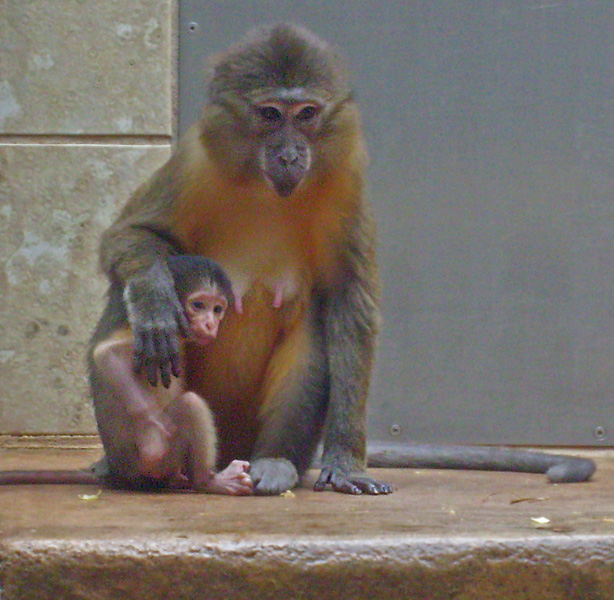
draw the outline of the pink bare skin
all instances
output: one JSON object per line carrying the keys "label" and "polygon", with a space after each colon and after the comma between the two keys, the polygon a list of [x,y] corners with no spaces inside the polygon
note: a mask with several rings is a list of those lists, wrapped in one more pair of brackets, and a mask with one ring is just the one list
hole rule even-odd
{"label": "pink bare skin", "polygon": [[[293,281],[288,277],[274,280],[267,283],[267,287],[269,287],[273,295],[272,307],[278,309],[282,307],[289,294],[292,295],[295,288]],[[243,314],[243,299],[249,286],[247,282],[235,282],[233,285],[234,307],[237,314]]]}
{"label": "pink bare skin", "polygon": [[226,468],[219,472],[212,475],[207,489],[208,493],[234,495],[251,495],[253,491],[253,484],[249,473],[250,465],[247,461],[233,460]]}
{"label": "pink bare skin", "polygon": [[228,306],[228,301],[223,295],[203,290],[198,290],[186,297],[185,306],[185,313],[189,323],[189,336],[191,340],[200,345],[205,346],[212,342],[217,336],[219,325],[224,316]]}

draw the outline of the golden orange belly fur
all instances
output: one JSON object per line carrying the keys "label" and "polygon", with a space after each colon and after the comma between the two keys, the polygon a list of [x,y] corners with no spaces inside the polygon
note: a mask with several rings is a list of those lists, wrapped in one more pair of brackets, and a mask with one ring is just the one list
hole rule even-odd
{"label": "golden orange belly fur", "polygon": [[329,281],[335,277],[336,267],[334,240],[339,238],[347,208],[342,187],[348,184],[343,177],[330,180],[328,189],[320,182],[297,192],[290,200],[281,199],[263,184],[257,182],[247,186],[225,180],[218,174],[198,170],[207,162],[203,160],[193,164],[188,194],[199,201],[178,203],[173,218],[173,232],[188,254],[199,254],[218,261],[230,277],[239,303],[227,313],[214,343],[204,348],[189,346],[186,353],[186,381],[188,389],[195,391],[208,401],[214,413],[220,437],[220,462],[235,458],[248,458],[259,430],[259,416],[273,389],[292,368],[307,343],[307,313],[315,281]]}
{"label": "golden orange belly fur", "polygon": [[238,314],[234,308],[230,309],[221,325],[217,340],[205,347],[187,344],[186,351],[186,387],[196,392],[207,401],[214,414],[219,441],[219,466],[225,466],[231,459],[248,459],[259,430],[259,414],[265,399],[265,390],[270,361],[279,345],[300,321],[301,310],[296,300],[290,301],[278,308],[273,307],[273,295],[261,285],[257,284],[244,298],[242,314]]}

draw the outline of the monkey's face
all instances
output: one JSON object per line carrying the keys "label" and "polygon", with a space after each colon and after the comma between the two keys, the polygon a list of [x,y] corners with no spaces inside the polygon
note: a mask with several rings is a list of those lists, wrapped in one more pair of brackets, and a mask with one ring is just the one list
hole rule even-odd
{"label": "monkey's face", "polygon": [[312,140],[318,129],[323,107],[316,100],[285,98],[283,99],[266,99],[254,105],[254,114],[262,143],[258,155],[259,168],[265,179],[281,197],[289,197],[312,167]]}
{"label": "monkey's face", "polygon": [[217,289],[203,288],[189,294],[185,300],[185,313],[189,323],[189,333],[190,339],[200,345],[207,345],[216,338],[220,322],[223,318],[228,306],[228,302],[224,295],[218,292]]}
{"label": "monkey's face", "polygon": [[362,144],[358,115],[354,110],[347,74],[340,58],[334,49],[305,30],[291,25],[283,24],[260,30],[245,42],[214,58],[209,91],[210,101],[201,124],[201,138],[220,169],[242,185],[252,178],[263,179],[282,199],[291,196],[298,187],[307,185],[310,174],[327,174],[339,167],[354,150],[352,143]]}

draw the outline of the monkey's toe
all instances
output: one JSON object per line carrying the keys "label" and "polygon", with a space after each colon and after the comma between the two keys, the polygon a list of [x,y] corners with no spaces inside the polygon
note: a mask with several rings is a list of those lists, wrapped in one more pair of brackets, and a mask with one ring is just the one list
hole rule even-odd
{"label": "monkey's toe", "polygon": [[324,468],[319,478],[314,486],[314,491],[323,491],[329,483],[333,490],[340,493],[355,495],[365,494],[372,495],[388,494],[392,493],[393,489],[391,485],[383,482],[378,481],[364,474],[346,474],[339,470],[328,468]]}

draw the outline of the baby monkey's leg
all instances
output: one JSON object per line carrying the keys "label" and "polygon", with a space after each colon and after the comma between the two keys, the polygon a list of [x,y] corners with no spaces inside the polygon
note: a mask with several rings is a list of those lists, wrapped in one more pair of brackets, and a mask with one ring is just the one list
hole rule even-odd
{"label": "baby monkey's leg", "polygon": [[216,433],[212,414],[206,402],[199,396],[192,392],[184,392],[172,408],[173,420],[177,427],[181,440],[179,445],[185,447],[185,469],[192,488],[197,491],[211,493],[233,495],[248,495],[252,493],[252,482],[249,473],[249,462],[233,460],[230,465],[219,473],[215,473],[216,455]]}

